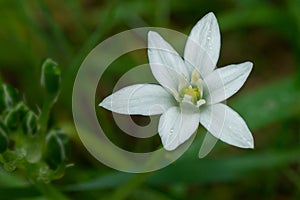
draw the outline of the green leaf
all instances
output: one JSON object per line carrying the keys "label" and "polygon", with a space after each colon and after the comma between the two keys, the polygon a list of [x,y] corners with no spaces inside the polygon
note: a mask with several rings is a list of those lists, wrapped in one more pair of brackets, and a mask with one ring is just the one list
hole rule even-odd
{"label": "green leaf", "polygon": [[31,198],[41,196],[41,194],[38,190],[33,187],[11,187],[7,188],[1,188],[0,191],[0,198],[3,199],[14,199],[27,198]]}
{"label": "green leaf", "polygon": [[247,93],[240,93],[239,97],[235,98],[233,102],[229,104],[231,107],[241,114],[241,115],[245,120],[251,130],[256,130],[276,122],[282,120],[286,119],[300,112],[300,92],[295,83],[296,83],[295,78],[286,78],[261,87],[252,91],[247,91]]}
{"label": "green leaf", "polygon": [[[300,150],[296,150],[281,152],[257,152],[234,156],[226,156],[215,158],[207,157],[203,159],[197,159],[196,153],[190,153],[190,155],[186,155],[172,165],[157,172],[148,180],[148,183],[153,184],[170,184],[175,182],[178,183],[214,183],[224,181],[228,181],[237,180],[247,176],[251,172],[259,171],[265,169],[271,169],[297,160],[299,156]],[[178,176],[178,174],[184,174],[184,176]]]}
{"label": "green leaf", "polygon": [[107,174],[83,183],[75,184],[67,186],[64,189],[67,191],[83,191],[96,189],[100,189],[115,188],[126,183],[127,182],[135,175],[132,174],[119,172],[115,172],[113,173]]}

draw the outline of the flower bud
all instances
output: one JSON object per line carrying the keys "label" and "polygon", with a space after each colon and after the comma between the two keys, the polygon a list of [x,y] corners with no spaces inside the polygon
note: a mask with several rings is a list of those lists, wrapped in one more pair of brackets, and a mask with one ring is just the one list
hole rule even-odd
{"label": "flower bud", "polygon": [[0,110],[2,111],[6,109],[9,109],[15,106],[18,101],[18,97],[16,89],[10,85],[6,84],[2,84],[0,87]]}
{"label": "flower bud", "polygon": [[5,115],[4,119],[4,123],[6,127],[10,130],[16,130],[18,126],[19,121],[19,117],[18,113],[16,109],[11,109],[11,111],[10,109],[6,115]]}
{"label": "flower bud", "polygon": [[21,120],[23,119],[29,110],[29,108],[27,107],[28,106],[23,103],[25,102],[19,102],[15,107],[15,108],[17,111]]}
{"label": "flower bud", "polygon": [[31,137],[35,136],[35,135],[37,132],[38,128],[37,123],[37,119],[38,119],[35,113],[31,111],[28,111],[24,118],[23,117],[22,124],[22,129],[25,134]]}
{"label": "flower bud", "polygon": [[64,163],[67,159],[69,155],[70,151],[69,141],[68,137],[62,130],[56,129],[51,131],[50,132],[46,138],[46,153],[45,158],[46,156],[46,161],[52,169],[57,168],[59,165]]}
{"label": "flower bud", "polygon": [[61,72],[59,67],[58,67],[56,62],[55,62],[51,59],[46,59],[42,65],[41,82],[41,84],[46,90],[49,94],[54,94],[58,92],[60,85],[60,80]]}
{"label": "flower bud", "polygon": [[5,152],[8,147],[8,139],[7,132],[3,124],[1,122],[0,125],[0,153],[1,153]]}
{"label": "flower bud", "polygon": [[53,173],[47,164],[43,163],[41,164],[39,164],[34,171],[34,175],[37,182],[50,183],[51,179],[53,175],[52,175]]}
{"label": "flower bud", "polygon": [[9,150],[3,153],[2,155],[3,161],[2,159],[3,165],[3,167],[6,171],[11,172],[17,169],[17,166],[24,162],[24,159],[26,155],[26,151],[23,149],[18,149],[11,151]]}

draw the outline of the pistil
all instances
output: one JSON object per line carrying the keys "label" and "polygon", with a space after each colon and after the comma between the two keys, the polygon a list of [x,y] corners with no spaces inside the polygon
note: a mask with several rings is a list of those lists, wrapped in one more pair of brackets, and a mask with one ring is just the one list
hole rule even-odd
{"label": "pistil", "polygon": [[199,71],[195,70],[192,73],[191,81],[189,85],[184,87],[180,90],[179,95],[181,102],[185,102],[194,104],[195,106],[199,107],[204,104],[205,104],[205,100],[203,98],[202,100],[203,92],[203,88],[202,83],[203,83],[200,77]]}

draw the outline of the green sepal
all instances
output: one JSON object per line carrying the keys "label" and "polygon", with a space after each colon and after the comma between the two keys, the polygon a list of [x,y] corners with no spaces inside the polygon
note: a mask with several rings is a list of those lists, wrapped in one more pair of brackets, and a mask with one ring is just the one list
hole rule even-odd
{"label": "green sepal", "polygon": [[46,161],[52,169],[56,169],[59,165],[64,164],[67,160],[69,156],[70,152],[70,149],[69,138],[62,130],[56,129],[50,131],[46,138],[46,150],[45,157]]}
{"label": "green sepal", "polygon": [[14,107],[18,102],[19,101],[18,97],[18,93],[16,89],[10,85],[8,84],[2,84],[0,87],[0,111],[2,111],[6,109],[10,109]]}
{"label": "green sepal", "polygon": [[42,65],[41,81],[41,85],[46,89],[47,93],[52,94],[56,94],[59,90],[61,79],[61,72],[56,62],[51,59],[47,58]]}

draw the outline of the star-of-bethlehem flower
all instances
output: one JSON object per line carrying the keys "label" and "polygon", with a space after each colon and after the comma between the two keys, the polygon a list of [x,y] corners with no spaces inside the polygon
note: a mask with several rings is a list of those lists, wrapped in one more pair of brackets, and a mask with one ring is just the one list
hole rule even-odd
{"label": "star-of-bethlehem flower", "polygon": [[220,51],[220,34],[217,20],[213,13],[207,13],[193,28],[187,40],[184,52],[184,60],[158,33],[150,31],[148,34],[148,54],[151,71],[160,85],[152,84],[139,84],[128,86],[120,90],[105,98],[99,105],[116,113],[134,115],[142,115],[146,116],[162,114],[159,121],[158,131],[165,149],[171,151],[175,149],[191,137],[196,131],[200,123],[215,137],[229,144],[243,148],[253,148],[254,144],[252,135],[243,119],[233,110],[222,102],[237,92],[243,85],[252,69],[253,64],[250,62],[246,62],[239,64],[234,64],[224,67],[215,69]]}

